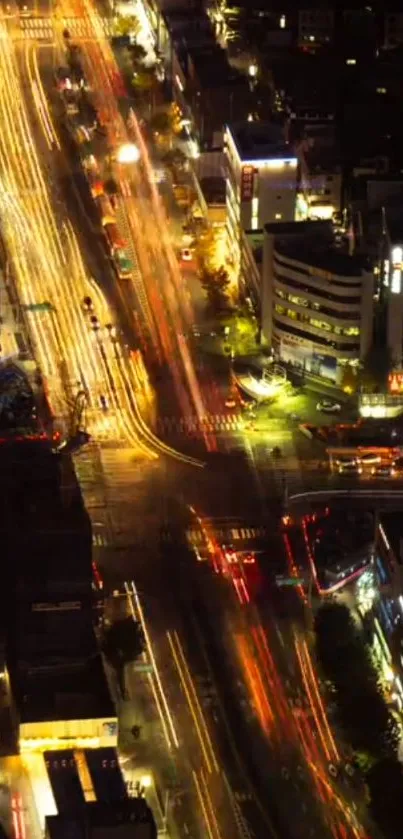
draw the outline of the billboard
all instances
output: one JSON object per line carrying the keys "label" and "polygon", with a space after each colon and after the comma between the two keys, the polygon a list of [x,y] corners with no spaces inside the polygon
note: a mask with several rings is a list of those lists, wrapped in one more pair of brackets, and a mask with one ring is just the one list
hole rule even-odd
{"label": "billboard", "polygon": [[254,178],[254,167],[251,165],[245,165],[242,167],[241,180],[241,201],[244,202],[251,201],[253,196]]}

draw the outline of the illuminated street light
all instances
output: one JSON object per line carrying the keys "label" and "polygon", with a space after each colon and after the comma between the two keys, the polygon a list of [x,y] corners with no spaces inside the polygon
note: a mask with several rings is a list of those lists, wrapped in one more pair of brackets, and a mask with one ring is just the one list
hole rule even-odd
{"label": "illuminated street light", "polygon": [[139,150],[137,146],[131,143],[127,143],[120,146],[117,152],[116,158],[119,163],[124,164],[130,164],[138,162],[140,158],[140,154]]}
{"label": "illuminated street light", "polygon": [[256,78],[256,77],[258,73],[258,66],[254,63],[253,63],[249,65],[248,69],[248,73],[251,78]]}
{"label": "illuminated street light", "polygon": [[151,787],[152,785],[152,779],[151,775],[145,775],[140,778],[140,787],[143,789],[147,789]]}

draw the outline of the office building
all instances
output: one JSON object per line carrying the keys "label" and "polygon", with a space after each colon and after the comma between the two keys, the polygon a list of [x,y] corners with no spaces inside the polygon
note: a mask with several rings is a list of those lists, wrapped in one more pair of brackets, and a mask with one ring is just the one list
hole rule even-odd
{"label": "office building", "polygon": [[300,10],[298,14],[298,46],[305,49],[314,49],[329,45],[333,40],[335,28],[335,18],[333,10],[324,6],[319,5],[309,8]]}
{"label": "office building", "polygon": [[282,127],[271,123],[255,122],[245,122],[226,126],[225,139],[227,190],[226,196],[227,206],[227,227],[228,249],[232,255],[237,269],[241,266],[242,232],[262,229],[266,223],[294,221],[295,215],[297,180],[297,159],[290,146],[285,140]]}
{"label": "office building", "polygon": [[81,811],[61,814],[47,817],[45,827],[45,839],[69,839],[73,836],[77,839],[157,839],[157,830],[152,811],[143,797],[129,798],[124,802],[113,805],[100,802],[87,802]]}
{"label": "office building", "polygon": [[372,341],[373,301],[373,275],[358,257],[349,256],[334,246],[331,222],[319,221],[265,225],[264,233],[262,287],[262,337],[264,342],[272,348],[279,359],[336,382],[341,382],[345,365],[357,366],[367,353]]}

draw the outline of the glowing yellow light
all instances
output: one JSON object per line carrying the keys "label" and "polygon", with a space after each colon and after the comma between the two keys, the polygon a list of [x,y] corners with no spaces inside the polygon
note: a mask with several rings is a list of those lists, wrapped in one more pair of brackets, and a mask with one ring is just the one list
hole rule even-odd
{"label": "glowing yellow light", "polygon": [[151,775],[145,775],[140,778],[140,785],[143,789],[147,789],[151,787],[153,783],[153,780]]}
{"label": "glowing yellow light", "polygon": [[130,164],[138,162],[140,158],[140,154],[139,150],[135,144],[130,143],[126,143],[121,145],[117,152],[117,161],[122,164]]}

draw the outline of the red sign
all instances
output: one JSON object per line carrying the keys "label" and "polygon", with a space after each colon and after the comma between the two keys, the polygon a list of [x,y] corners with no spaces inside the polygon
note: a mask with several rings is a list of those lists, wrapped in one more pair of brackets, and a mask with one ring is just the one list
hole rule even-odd
{"label": "red sign", "polygon": [[399,371],[400,372],[394,372],[389,375],[388,379],[389,389],[390,393],[395,394],[403,394],[403,373]]}
{"label": "red sign", "polygon": [[254,176],[254,167],[249,165],[242,167],[241,182],[241,202],[251,201],[253,196]]}

